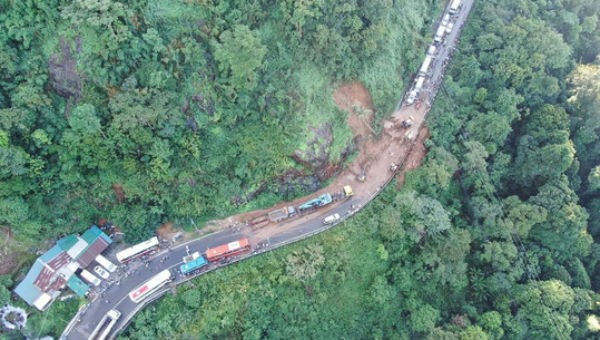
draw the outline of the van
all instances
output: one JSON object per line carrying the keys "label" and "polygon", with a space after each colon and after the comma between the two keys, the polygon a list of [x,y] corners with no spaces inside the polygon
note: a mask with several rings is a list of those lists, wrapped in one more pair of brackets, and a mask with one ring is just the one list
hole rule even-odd
{"label": "van", "polygon": [[324,218],[323,223],[324,224],[332,224],[336,222],[340,219],[340,215],[337,213],[330,215]]}
{"label": "van", "polygon": [[89,283],[95,286],[99,286],[101,282],[101,280],[99,279],[94,275],[88,271],[84,269],[83,269],[80,274],[83,279]]}

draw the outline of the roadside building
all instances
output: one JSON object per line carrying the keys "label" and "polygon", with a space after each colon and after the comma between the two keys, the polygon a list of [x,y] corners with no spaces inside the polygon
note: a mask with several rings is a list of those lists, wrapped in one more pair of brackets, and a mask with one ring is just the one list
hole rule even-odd
{"label": "roadside building", "polygon": [[15,288],[14,292],[31,306],[33,306],[42,311],[48,308],[66,286],[80,296],[85,296],[90,288],[75,273],[86,267],[103,251],[111,244],[112,240],[97,227],[93,226],[81,235],[70,235],[58,240],[56,244],[37,259],[22,282]]}

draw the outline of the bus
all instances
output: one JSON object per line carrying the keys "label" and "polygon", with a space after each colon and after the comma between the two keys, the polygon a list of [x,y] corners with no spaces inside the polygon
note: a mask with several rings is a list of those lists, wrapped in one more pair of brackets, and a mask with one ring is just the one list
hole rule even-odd
{"label": "bus", "polygon": [[113,271],[114,273],[117,268],[118,267],[100,254],[98,254],[98,255],[95,259],[95,261],[108,271],[112,273]]}
{"label": "bus", "polygon": [[119,252],[116,255],[117,260],[122,263],[125,263],[136,258],[137,257],[155,252],[158,248],[159,242],[157,237],[153,237],[148,240],[135,245]]}
{"label": "bus", "polygon": [[184,263],[180,266],[180,272],[184,275],[189,275],[194,273],[203,267],[208,264],[208,263],[203,256],[200,256],[195,259],[191,261]]}
{"label": "bus", "polygon": [[107,313],[101,320],[90,336],[89,340],[105,340],[122,314],[118,310],[113,309],[107,312]]}
{"label": "bus", "polygon": [[171,274],[169,270],[164,270],[151,278],[143,284],[132,291],[129,294],[130,299],[135,303],[138,303],[150,295],[158,290],[166,284],[171,281]]}
{"label": "bus", "polygon": [[211,262],[218,261],[227,257],[232,256],[251,250],[251,247],[248,238],[243,238],[236,241],[231,242],[227,244],[221,245],[213,248],[209,248],[206,252],[206,259]]}
{"label": "bus", "polygon": [[88,271],[84,269],[80,272],[81,277],[86,281],[95,286],[99,286],[101,282],[101,280],[99,279],[94,275]]}

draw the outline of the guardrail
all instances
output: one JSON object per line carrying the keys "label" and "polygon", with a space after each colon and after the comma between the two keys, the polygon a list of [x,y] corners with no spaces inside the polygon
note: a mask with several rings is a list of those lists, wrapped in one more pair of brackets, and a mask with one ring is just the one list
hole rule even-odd
{"label": "guardrail", "polygon": [[[307,233],[299,235],[275,244],[269,244],[265,247],[260,249],[260,251],[255,251],[248,254],[236,256],[225,264],[220,264],[204,270],[194,275],[186,276],[182,279],[176,280],[175,284],[181,284],[189,281],[197,277],[221,268],[241,261],[254,256],[262,254],[293,243],[298,242],[328,230],[344,222],[350,217],[374,200],[375,197],[381,193],[381,189],[387,186],[396,177],[397,171],[395,171],[388,179],[373,192],[371,193],[362,201],[357,202],[357,207],[341,217],[341,219],[335,223],[327,225]],[[142,302],[128,315],[126,320],[120,328],[113,330],[112,335],[109,339],[113,339],[118,335],[128,326],[136,313],[151,303],[155,301],[171,289],[170,287],[158,291]],[[66,337],[78,320],[80,315],[89,307],[89,303],[80,308],[75,316],[69,323],[61,335],[60,339],[66,339]],[[418,138],[410,140],[410,147],[408,151],[400,161],[400,169],[405,168],[405,163],[408,157],[412,152]],[[417,137],[422,132],[425,119],[421,123],[417,128]],[[431,97],[435,97],[438,89],[434,86],[434,90]],[[188,240],[178,246],[194,241],[195,240]],[[424,115],[426,116],[430,108],[430,105]],[[470,12],[471,6],[466,10]],[[213,233],[201,236],[205,237]],[[468,12],[464,20],[469,14]],[[461,31],[462,25],[459,29]]]}
{"label": "guardrail", "polygon": [[79,308],[77,312],[66,327],[61,334],[59,338],[61,340],[66,340],[67,336],[75,325],[80,319],[80,315],[86,311],[89,307],[89,306],[92,301],[89,303],[87,303],[83,305]]}

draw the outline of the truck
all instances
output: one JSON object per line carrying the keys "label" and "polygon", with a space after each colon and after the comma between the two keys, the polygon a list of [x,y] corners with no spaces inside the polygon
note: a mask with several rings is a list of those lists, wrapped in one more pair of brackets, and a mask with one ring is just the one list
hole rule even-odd
{"label": "truck", "polygon": [[453,0],[450,6],[449,13],[452,15],[454,15],[460,11],[462,1],[460,0]]}
{"label": "truck", "polygon": [[302,213],[330,204],[334,201],[330,193],[325,193],[316,198],[310,200],[304,203],[298,207],[298,212]]}
{"label": "truck", "polygon": [[111,273],[116,271],[117,267],[117,266],[100,254],[98,254],[96,258],[95,257],[96,262]]}
{"label": "truck", "polygon": [[412,105],[418,96],[418,91],[414,89],[410,91],[408,97],[407,95],[406,104],[408,105]]}
{"label": "truck", "polygon": [[426,55],[426,56],[419,71],[419,75],[424,76],[426,76],[427,75],[431,64],[433,60],[433,57],[429,55]]}
{"label": "truck", "polygon": [[337,213],[330,215],[324,218],[322,222],[327,225],[330,224],[332,224],[340,220],[340,215]]}
{"label": "truck", "polygon": [[437,50],[436,46],[432,45],[430,45],[426,53],[428,55],[432,57],[435,57],[436,51]]}
{"label": "truck", "polygon": [[194,253],[187,255],[183,257],[183,263],[186,264],[186,263],[191,262],[197,259],[201,256],[199,252],[194,252]]}
{"label": "truck", "polygon": [[193,254],[198,254],[198,257],[190,261],[184,263],[180,265],[179,270],[181,274],[186,275],[191,275],[196,273],[201,269],[208,264],[208,263],[204,257],[199,255],[199,253],[195,253]]}
{"label": "truck", "polygon": [[451,22],[446,26],[446,33],[450,34],[452,32],[454,24],[455,23]]}
{"label": "truck", "polygon": [[288,206],[280,209],[275,210],[268,213],[268,219],[272,222],[278,222],[284,220],[288,218],[293,217],[297,214],[296,209],[292,206]]}
{"label": "truck", "polygon": [[82,269],[82,270],[80,273],[81,277],[86,281],[91,284],[95,286],[99,286],[101,282],[101,280],[99,279],[94,275],[88,271],[84,269]]}
{"label": "truck", "polygon": [[434,37],[434,42],[439,43],[440,43],[443,41],[445,33],[446,33],[446,28],[444,25],[440,25],[438,28]]}
{"label": "truck", "polygon": [[351,186],[349,185],[345,185],[347,186],[344,186],[343,190],[339,192],[337,192],[332,195],[332,199],[334,202],[338,201],[342,199],[346,199],[352,196],[353,195],[353,191]]}
{"label": "truck", "polygon": [[422,89],[425,79],[423,76],[418,76],[415,81],[415,83],[414,90],[418,92]]}

